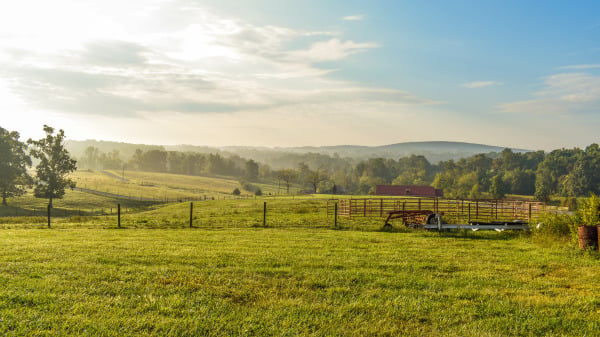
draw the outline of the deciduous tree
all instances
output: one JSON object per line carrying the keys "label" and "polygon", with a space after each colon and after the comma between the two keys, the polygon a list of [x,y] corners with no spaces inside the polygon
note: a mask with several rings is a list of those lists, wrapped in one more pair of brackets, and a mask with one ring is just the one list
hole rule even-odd
{"label": "deciduous tree", "polygon": [[494,199],[500,199],[504,198],[505,194],[504,184],[501,175],[497,175],[492,178],[492,180],[490,188],[490,193]]}
{"label": "deciduous tree", "polygon": [[0,192],[2,196],[2,204],[7,206],[7,198],[9,197],[22,195],[25,191],[27,186],[31,186],[31,178],[27,172],[27,168],[32,165],[30,157],[27,154],[27,145],[19,140],[20,134],[14,131],[10,132],[0,127]]}
{"label": "deciduous tree", "polygon": [[66,176],[76,169],[76,161],[72,159],[69,153],[64,146],[65,135],[62,129],[55,134],[54,128],[44,125],[44,130],[46,137],[36,141],[29,139],[28,142],[32,147],[29,153],[40,162],[36,167],[36,177],[34,193],[36,197],[49,199],[49,207],[52,207],[53,199],[64,197],[66,187],[74,188],[75,183]]}

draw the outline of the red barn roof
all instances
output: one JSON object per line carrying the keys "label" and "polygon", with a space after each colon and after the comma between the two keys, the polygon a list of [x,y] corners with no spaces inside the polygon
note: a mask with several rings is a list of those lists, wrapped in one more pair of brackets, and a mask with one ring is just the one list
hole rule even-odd
{"label": "red barn roof", "polygon": [[405,185],[376,185],[376,195],[401,196],[409,196],[432,197],[443,197],[443,189],[436,189],[431,186]]}

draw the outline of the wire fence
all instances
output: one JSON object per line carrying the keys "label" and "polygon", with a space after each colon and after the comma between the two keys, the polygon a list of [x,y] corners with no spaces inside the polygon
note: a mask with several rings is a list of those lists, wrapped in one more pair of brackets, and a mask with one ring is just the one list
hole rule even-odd
{"label": "wire fence", "polygon": [[[154,228],[194,227],[219,228],[252,227],[303,227],[372,226],[381,227],[391,212],[424,212],[441,214],[446,223],[466,224],[479,221],[512,221],[519,220],[531,223],[547,210],[543,203],[516,201],[482,200],[458,200],[427,198],[368,198],[346,199],[298,198],[264,198],[242,198],[223,200],[205,200],[181,202],[165,207],[154,205],[148,205],[140,207],[128,207],[115,202],[114,207],[69,209],[65,208],[53,208],[50,215],[57,223],[67,226],[83,222],[101,227],[113,227],[117,225],[127,227]],[[42,223],[48,215],[48,210],[40,208],[27,209],[15,208],[3,212],[0,218],[0,224],[13,224]],[[401,220],[407,225],[405,217]]]}

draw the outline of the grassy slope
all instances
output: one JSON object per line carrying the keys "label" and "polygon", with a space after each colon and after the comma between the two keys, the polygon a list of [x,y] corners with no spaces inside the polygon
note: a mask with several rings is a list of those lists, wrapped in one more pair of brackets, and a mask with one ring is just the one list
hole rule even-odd
{"label": "grassy slope", "polygon": [[600,297],[597,291],[599,261],[593,256],[559,248],[542,248],[524,239],[493,233],[472,234],[466,237],[450,237],[424,233],[398,233],[289,229],[246,229],[224,231],[191,229],[164,230],[3,230],[0,241],[0,333],[4,335],[197,335],[347,335],[486,336],[595,335],[600,327]]}
{"label": "grassy slope", "polygon": [[[238,181],[232,179],[191,176],[157,173],[126,171],[124,176],[129,180],[125,182],[98,171],[80,170],[71,175],[78,187],[132,197],[155,198],[162,201],[166,198],[173,200],[185,198],[215,198],[219,199],[232,198],[231,193],[235,187],[240,187]],[[67,190],[63,199],[54,199],[54,214],[60,216],[78,214],[88,215],[92,213],[97,214],[102,210],[106,213],[110,213],[111,208],[115,211],[118,203],[128,209],[147,209],[150,203],[91,194],[83,192]],[[8,207],[0,206],[0,217],[9,216],[23,216],[42,215],[49,200],[41,198],[34,198],[31,191],[22,197],[8,199]],[[266,184],[253,184],[262,188],[263,193],[277,193],[277,186]],[[122,172],[110,171],[115,175],[120,176]],[[251,192],[243,191],[244,196]]]}
{"label": "grassy slope", "polygon": [[[263,226],[263,220],[264,202],[267,202],[267,226],[280,228],[285,227],[292,227],[315,228],[334,227],[333,216],[327,214],[327,200],[319,198],[300,198],[256,199],[249,199],[220,200],[194,201],[193,214],[193,226],[197,228],[234,228]],[[137,212],[130,212],[121,216],[121,223],[123,227],[132,228],[160,228],[164,229],[185,228],[189,227],[190,209],[190,202],[165,205],[155,205],[153,209]],[[75,216],[66,218],[53,218],[53,228],[116,228],[117,224],[116,216]],[[0,217],[0,228],[39,228],[44,225],[44,218],[34,222],[26,218]],[[351,221],[340,219],[339,224],[347,228],[374,229],[380,228],[383,224],[382,219],[372,219],[356,221]],[[117,207],[113,204],[113,215]]]}
{"label": "grassy slope", "polygon": [[[53,199],[53,214],[57,216],[64,216],[66,210],[68,215],[79,214],[90,214],[92,211],[96,213],[100,210],[104,210],[107,214],[111,209],[116,210],[117,204],[121,203],[122,207],[128,208],[143,209],[147,209],[150,203],[131,200],[117,199],[76,191],[67,190],[63,199]],[[1,218],[7,216],[20,216],[45,215],[48,199],[35,198],[31,193],[20,197],[12,198],[8,199],[8,206],[0,206],[0,223],[11,219]]]}
{"label": "grassy slope", "polygon": [[[127,196],[163,199],[166,197],[170,199],[185,198],[216,197],[224,195],[230,195],[236,187],[241,189],[239,182],[235,179],[214,177],[192,176],[163,173],[125,171],[124,177],[128,180],[123,182],[113,176],[110,176],[98,171],[81,170],[76,172],[72,175],[78,187],[102,191]],[[268,184],[253,184],[260,187],[264,194],[277,193],[277,186]],[[107,171],[117,176],[121,176],[123,172],[117,171]],[[245,190],[243,193],[252,194]]]}

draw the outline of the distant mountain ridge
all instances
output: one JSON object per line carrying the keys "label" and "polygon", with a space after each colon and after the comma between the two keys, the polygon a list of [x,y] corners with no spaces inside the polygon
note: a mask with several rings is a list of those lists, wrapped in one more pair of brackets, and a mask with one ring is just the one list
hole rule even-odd
{"label": "distant mountain ridge", "polygon": [[[452,159],[455,160],[472,156],[476,154],[480,154],[499,153],[505,149],[504,147],[462,142],[436,141],[427,141],[425,142],[408,142],[377,146],[344,145],[332,146],[310,147],[274,147],[276,148],[260,147],[231,146],[220,148],[226,151],[242,155],[242,153],[262,152],[305,153],[315,153],[333,156],[347,157],[355,159],[384,158],[396,159],[412,155],[424,155],[430,162],[435,163]],[[532,150],[510,148],[514,152],[529,152]]]}
{"label": "distant mountain ridge", "polygon": [[[80,141],[68,140],[67,147],[75,157],[82,157],[86,148],[90,146],[98,147],[101,152],[109,152],[114,149],[119,150],[120,154],[127,159],[134,153],[137,148],[147,151],[151,149],[163,149],[169,151],[174,151],[208,153],[234,154],[246,158],[266,163],[274,161],[276,157],[286,154],[315,154],[362,160],[379,157],[383,158],[396,159],[412,155],[424,155],[432,164],[451,159],[455,160],[472,156],[476,154],[489,154],[498,153],[505,149],[504,147],[462,142],[437,141],[409,142],[377,146],[345,145],[330,146],[278,147],[234,146],[216,147],[185,145],[150,145],[91,140]],[[512,148],[513,152],[530,152],[530,150]]]}

